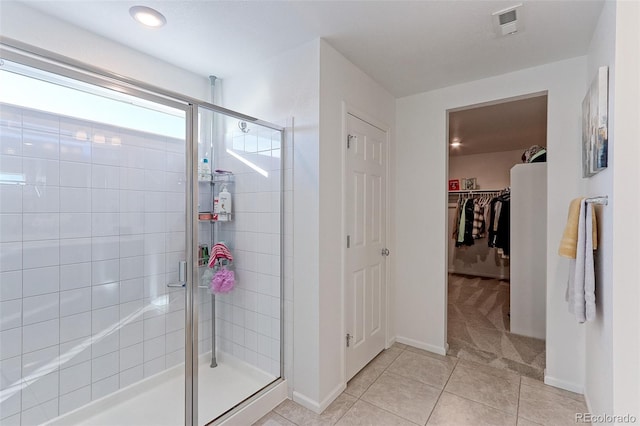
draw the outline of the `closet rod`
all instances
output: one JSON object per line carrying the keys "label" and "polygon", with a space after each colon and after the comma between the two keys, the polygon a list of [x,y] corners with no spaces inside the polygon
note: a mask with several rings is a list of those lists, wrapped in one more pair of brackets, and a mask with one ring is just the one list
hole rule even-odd
{"label": "closet rod", "polygon": [[585,202],[593,204],[602,205],[608,205],[608,196],[604,195],[606,196],[600,196],[588,198],[585,199]]}
{"label": "closet rod", "polygon": [[501,188],[503,189],[482,190],[465,190],[449,191],[449,194],[462,194],[481,193],[497,193],[502,192],[506,190],[506,188]]}

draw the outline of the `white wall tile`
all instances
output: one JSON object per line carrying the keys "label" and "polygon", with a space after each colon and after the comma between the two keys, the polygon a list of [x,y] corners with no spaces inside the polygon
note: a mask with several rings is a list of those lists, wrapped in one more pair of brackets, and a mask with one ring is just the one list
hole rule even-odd
{"label": "white wall tile", "polygon": [[139,234],[144,231],[145,221],[145,216],[143,212],[130,212],[126,213],[120,213],[120,235],[128,235]]}
{"label": "white wall tile", "polygon": [[113,326],[119,322],[119,306],[111,306],[106,308],[96,309],[92,309],[92,332],[94,335],[99,333]]}
{"label": "white wall tile", "polygon": [[144,168],[148,170],[153,170],[164,171],[166,166],[166,152],[161,150],[153,149],[146,148],[144,154]]}
{"label": "white wall tile", "polygon": [[145,191],[144,196],[144,212],[164,212],[166,207],[166,193],[164,192]]}
{"label": "white wall tile", "polygon": [[22,241],[23,231],[23,214],[0,214],[0,243],[15,242]]}
{"label": "white wall tile", "polygon": [[90,286],[92,277],[91,274],[92,270],[92,266],[91,262],[84,262],[86,263],[81,263],[65,265],[60,265],[60,288],[63,290],[67,290]]}
{"label": "white wall tile", "polygon": [[98,164],[114,166],[120,166],[120,147],[105,143],[95,143],[95,141],[92,145],[92,164]]}
{"label": "white wall tile", "polygon": [[22,171],[24,174],[25,183],[30,185],[47,186],[45,185],[56,186],[60,186],[60,163],[56,160],[48,160],[40,158],[22,158]]}
{"label": "white wall tile", "polygon": [[120,282],[114,282],[112,283],[94,286],[92,288],[92,307],[94,310],[110,306],[118,305],[120,300],[119,294]]}
{"label": "white wall tile", "polygon": [[47,348],[28,353],[23,354],[22,359],[22,378],[31,380],[34,378],[28,378],[31,376],[36,376],[39,374],[43,374],[48,373],[41,368],[59,367],[57,361],[59,353],[59,346],[52,346]]}
{"label": "white wall tile", "polygon": [[143,364],[143,344],[139,343],[119,350],[119,354],[120,358],[120,371],[127,370],[136,366]]}
{"label": "white wall tile", "polygon": [[108,212],[115,213],[119,212],[119,203],[120,197],[118,189],[107,189],[93,188],[91,191],[91,208],[93,213],[104,212]]}
{"label": "white wall tile", "polygon": [[92,285],[97,285],[120,281],[119,280],[119,274],[120,276],[119,267],[120,263],[118,259],[111,259],[113,260],[98,261],[92,262],[92,276],[91,281]]}
{"label": "white wall tile", "polygon": [[58,134],[60,130],[60,118],[56,115],[38,111],[27,109],[22,109],[22,127],[30,131],[34,131]]}
{"label": "white wall tile", "polygon": [[81,338],[85,338],[91,336],[91,312],[86,312],[64,317],[60,318],[60,342],[66,342],[73,341]]}
{"label": "white wall tile", "polygon": [[58,265],[59,263],[59,240],[46,240],[44,241],[37,241],[23,242],[22,245],[22,266],[26,269]]}
{"label": "white wall tile", "polygon": [[91,212],[91,188],[86,188],[60,187],[60,213],[87,213]]}
{"label": "white wall tile", "polygon": [[99,261],[119,258],[120,240],[120,236],[112,236],[108,237],[96,237],[92,238],[91,243],[92,250],[91,251],[91,259],[94,261]]}
{"label": "white wall tile", "polygon": [[119,250],[119,254],[121,258],[138,256],[142,256],[144,253],[144,234],[139,234],[135,235],[121,235],[119,238],[119,242],[120,246]]}
{"label": "white wall tile", "polygon": [[58,318],[60,309],[59,302],[59,294],[59,292],[30,297],[25,297],[23,300],[23,324],[26,325],[54,319]]}
{"label": "white wall tile", "polygon": [[139,322],[135,322],[124,325],[120,330],[120,347],[122,348],[143,342],[143,325],[142,321]]}
{"label": "white wall tile", "polygon": [[60,316],[63,317],[89,311],[91,310],[91,301],[92,293],[90,287],[81,288],[67,291],[60,291]]}
{"label": "white wall tile", "polygon": [[[144,278],[139,278],[127,280],[122,280],[121,277],[120,286],[120,303],[131,302],[129,301],[139,300],[143,299],[144,295]],[[121,270],[122,272],[122,265]]]}
{"label": "white wall tile", "polygon": [[60,378],[60,394],[63,395],[76,390],[91,385],[91,362],[84,362],[68,368],[61,369],[59,374]]}
{"label": "white wall tile", "polygon": [[23,336],[22,347],[23,352],[26,353],[34,351],[58,344],[60,335],[59,320],[57,319],[50,320],[25,326],[23,326],[22,331]]}
{"label": "white wall tile", "polygon": [[91,237],[91,213],[60,213],[60,238],[78,238]]}
{"label": "white wall tile", "polygon": [[[168,192],[166,196],[166,212],[185,212],[186,206],[185,193],[175,192]],[[184,217],[182,220],[184,221]],[[183,226],[184,229],[184,223]]]}
{"label": "white wall tile", "polygon": [[21,414],[21,420],[23,425],[38,425],[58,416],[58,406],[59,402],[57,398],[47,401],[29,409],[25,409],[24,404],[24,394],[28,391],[24,388],[23,393],[23,410]]}
{"label": "white wall tile", "polygon": [[186,170],[186,159],[184,154],[180,154],[169,152],[167,152],[166,157],[166,166],[165,170],[169,172],[184,173]]}
{"label": "white wall tile", "polygon": [[92,389],[92,400],[96,400],[112,393],[119,389],[119,374],[115,374],[115,375],[93,383],[91,387]]}
{"label": "white wall tile", "polygon": [[146,191],[120,190],[120,212],[143,212],[145,209],[145,197]]}
{"label": "white wall tile", "polygon": [[141,365],[122,371],[119,376],[120,386],[121,389],[133,384],[143,379],[144,378],[143,369],[143,365]]}
{"label": "white wall tile", "polygon": [[[165,353],[165,336],[164,335],[148,340],[144,340],[144,357],[145,363],[151,360],[155,359],[159,357],[164,357]],[[147,376],[145,373],[145,377]]]}
{"label": "white wall tile", "polygon": [[58,213],[25,213],[23,216],[23,228],[22,237],[23,241],[46,240],[59,239],[60,234],[59,229],[60,221]]}
{"label": "white wall tile", "polygon": [[118,373],[119,367],[119,352],[114,352],[97,358],[92,359],[92,382],[94,383],[106,378],[110,377]]}
{"label": "white wall tile", "polygon": [[23,206],[23,185],[0,185],[0,213],[18,213],[22,212]]}
{"label": "white wall tile", "polygon": [[143,367],[144,371],[144,377],[146,378],[154,375],[159,373],[165,369],[165,359],[164,355],[159,357],[145,363]]}
{"label": "white wall tile", "polygon": [[120,169],[119,167],[94,164],[91,168],[91,188],[114,189],[120,189]]}
{"label": "white wall tile", "polygon": [[119,276],[120,280],[129,280],[137,278],[141,278],[145,275],[144,268],[144,256],[137,256],[135,257],[121,257],[119,265]]}
{"label": "white wall tile", "polygon": [[91,402],[91,386],[88,386],[75,390],[66,394],[61,394],[59,401],[59,414],[62,415],[81,407]]}
{"label": "white wall tile", "polygon": [[114,212],[108,213],[100,212],[102,213],[92,213],[91,218],[91,235],[95,237],[100,236],[112,236],[120,234],[120,215]]}
{"label": "white wall tile", "polygon": [[22,269],[23,264],[22,259],[22,248],[23,244],[19,242],[15,243],[0,243],[0,272],[18,270]]}
{"label": "white wall tile", "polygon": [[60,268],[57,266],[50,267],[29,269],[25,269],[23,273],[23,297],[26,297],[49,293],[58,292],[60,288],[59,277]]}
{"label": "white wall tile", "polygon": [[120,188],[124,190],[131,190],[142,191],[146,190],[145,183],[145,172],[143,169],[131,168],[126,168],[122,167],[120,170]]}
{"label": "white wall tile", "polygon": [[86,163],[61,161],[60,164],[60,187],[67,187],[88,188],[91,186],[92,172],[91,164]]}
{"label": "white wall tile", "polygon": [[0,126],[0,154],[9,155],[22,156],[22,132],[20,128],[12,128]]}
{"label": "white wall tile", "polygon": [[124,143],[121,148],[121,159],[120,166],[130,168],[144,168],[145,156],[145,148],[134,146]]}
{"label": "white wall tile", "polygon": [[36,185],[24,185],[22,192],[22,205],[24,213],[55,213],[59,212],[60,205],[59,202],[59,187],[46,185],[42,186]]}
{"label": "white wall tile", "polygon": [[11,301],[0,302],[0,330],[6,330],[22,326],[22,304],[20,299],[10,300]]}
{"label": "white wall tile", "polygon": [[22,330],[18,328],[8,330],[0,332],[0,359],[5,359],[15,357],[21,355],[22,341]]}
{"label": "white wall tile", "polygon": [[[165,358],[165,367],[168,369],[177,365],[184,364],[185,360],[185,354],[184,349],[181,349],[167,354]],[[210,349],[210,344],[208,344],[208,345]]]}
{"label": "white wall tile", "polygon": [[144,320],[144,337],[145,341],[165,335],[165,316],[163,315]]}
{"label": "white wall tile", "polygon": [[[145,234],[144,239],[144,255],[160,254],[165,252],[165,233],[161,232],[159,233],[153,233]],[[164,222],[162,228],[164,230]]]}
{"label": "white wall tile", "polygon": [[64,239],[60,241],[60,261],[61,265],[84,262],[90,262],[92,259],[92,242],[91,238],[77,238],[72,239]]}
{"label": "white wall tile", "polygon": [[184,349],[185,345],[185,335],[184,328],[182,328],[172,332],[168,332],[166,336],[165,347],[167,354],[181,349]]}
{"label": "white wall tile", "polygon": [[[0,376],[0,390],[3,390],[9,387],[21,379],[22,375],[22,357],[20,356],[11,358],[0,361],[0,370],[2,373]],[[4,417],[4,414],[0,414],[0,417]]]}
{"label": "white wall tile", "polygon": [[23,157],[27,157],[49,159],[59,159],[59,135],[53,133],[32,131],[32,130],[23,129],[23,144],[22,153]]}
{"label": "white wall tile", "polygon": [[81,130],[75,132],[77,137],[60,136],[60,160],[89,163],[91,160],[91,143],[83,135]]}
{"label": "white wall tile", "polygon": [[151,191],[161,191],[165,190],[166,186],[166,172],[158,170],[144,170],[144,190]]}
{"label": "white wall tile", "polygon": [[165,214],[160,212],[152,212],[144,214],[144,230],[145,234],[152,233],[160,233],[165,232]]}
{"label": "white wall tile", "polygon": [[120,321],[127,324],[133,322],[142,321],[144,317],[145,305],[143,300],[134,300],[134,301],[122,303],[119,305],[119,309]]}
{"label": "white wall tile", "polygon": [[117,352],[119,348],[119,332],[115,329],[110,329],[99,333],[93,336],[94,342],[92,346],[92,358],[96,358],[110,353]]}
{"label": "white wall tile", "polygon": [[4,272],[0,273],[0,301],[6,301],[11,300],[18,299],[22,297],[22,271],[12,271],[10,272]]}

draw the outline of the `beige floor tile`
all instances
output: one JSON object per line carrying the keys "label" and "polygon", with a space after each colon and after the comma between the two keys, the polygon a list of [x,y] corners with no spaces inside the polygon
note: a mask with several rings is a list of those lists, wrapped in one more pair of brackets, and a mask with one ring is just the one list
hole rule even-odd
{"label": "beige floor tile", "polygon": [[257,421],[251,426],[297,426],[278,414],[272,411]]}
{"label": "beige floor tile", "polygon": [[386,368],[401,354],[405,351],[402,349],[392,347],[383,351],[374,358],[370,363],[375,366],[382,367]]}
{"label": "beige floor tile", "polygon": [[379,365],[373,365],[370,363],[354,376],[347,384],[347,388],[344,392],[358,398],[369,388],[382,373],[386,367]]}
{"label": "beige floor tile", "polygon": [[520,376],[507,370],[501,370],[462,360],[460,360],[456,366],[454,371],[444,391],[446,391],[471,400],[482,403],[512,414],[516,414],[517,410],[519,385],[520,385]]}
{"label": "beige floor tile", "polygon": [[290,400],[286,400],[274,409],[275,412],[290,421],[298,425],[333,425],[347,412],[356,401],[355,397],[343,393],[326,408],[324,412],[320,415]]}
{"label": "beige floor tile", "polygon": [[406,350],[408,346],[404,344],[396,342],[390,347],[393,348],[402,350]]}
{"label": "beige floor tile", "polygon": [[576,413],[584,413],[588,411],[585,403],[559,393],[557,389],[548,389],[552,387],[530,386],[523,384],[520,391],[520,403],[518,413],[519,417],[546,425],[562,426],[565,425],[575,425]]}
{"label": "beige floor tile", "polygon": [[575,400],[579,402],[584,402],[585,400],[583,395],[565,390],[544,384],[541,380],[537,380],[527,377],[522,376],[521,383],[523,385],[540,388],[548,392],[556,393],[558,395],[570,398]]}
{"label": "beige floor tile", "polygon": [[487,406],[446,392],[443,392],[427,424],[430,425],[471,426],[514,426],[516,423],[516,416],[508,414],[499,410]]}
{"label": "beige floor tile", "polygon": [[385,371],[365,393],[362,397],[363,400],[404,418],[418,424],[424,425],[426,422],[435,404],[440,393],[439,390],[416,380],[402,377]]}
{"label": "beige floor tile", "polygon": [[342,418],[335,426],[414,426],[415,424],[368,403],[361,400],[358,400],[353,406]]}
{"label": "beige floor tile", "polygon": [[519,417],[517,421],[517,426],[544,426],[542,425],[523,418]]}
{"label": "beige floor tile", "polygon": [[414,379],[441,389],[443,389],[448,379],[456,364],[456,359],[452,358],[442,357],[442,360],[409,351],[405,351],[388,367],[387,371],[405,377]]}

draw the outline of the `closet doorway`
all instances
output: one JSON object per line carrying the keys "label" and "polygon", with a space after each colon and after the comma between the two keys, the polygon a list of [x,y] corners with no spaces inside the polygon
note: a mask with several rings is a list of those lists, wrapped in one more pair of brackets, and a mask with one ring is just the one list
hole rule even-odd
{"label": "closet doorway", "polygon": [[546,276],[546,169],[547,93],[538,93],[448,110],[448,236],[447,241],[448,271],[447,339],[449,355],[499,368],[507,369],[541,380],[545,366]]}

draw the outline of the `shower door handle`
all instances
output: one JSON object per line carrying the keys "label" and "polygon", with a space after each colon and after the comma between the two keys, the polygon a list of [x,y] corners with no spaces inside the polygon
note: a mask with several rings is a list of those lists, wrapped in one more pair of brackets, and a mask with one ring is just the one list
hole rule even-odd
{"label": "shower door handle", "polygon": [[167,287],[184,287],[186,286],[187,278],[187,262],[185,261],[179,261],[178,266],[178,283],[171,284],[167,284]]}

